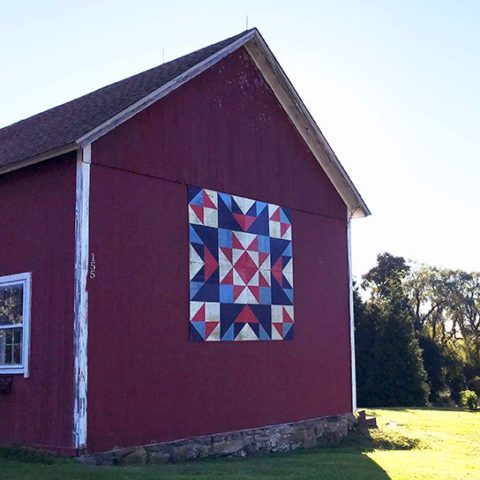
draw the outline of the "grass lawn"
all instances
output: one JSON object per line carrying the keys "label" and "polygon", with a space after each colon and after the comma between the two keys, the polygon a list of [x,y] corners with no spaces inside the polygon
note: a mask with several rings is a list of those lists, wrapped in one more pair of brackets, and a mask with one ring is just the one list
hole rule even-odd
{"label": "grass lawn", "polygon": [[[371,411],[378,417],[380,429],[396,435],[396,433],[420,440],[420,447],[405,451],[389,451],[375,450],[366,455],[384,469],[393,480],[413,479],[417,480],[436,479],[460,480],[467,479],[480,480],[480,412],[457,411],[452,410],[412,409],[391,409]],[[387,425],[394,421],[396,425]]]}
{"label": "grass lawn", "polygon": [[246,479],[271,480],[275,479],[356,480],[416,479],[455,480],[463,479],[480,480],[480,413],[449,410],[415,409],[383,409],[368,412],[377,416],[379,430],[371,432],[371,438],[366,438],[358,434],[352,436],[339,447],[335,448],[306,450],[257,458],[205,461],[175,465],[136,467],[90,467],[78,465],[70,461],[35,462],[36,458],[21,458],[0,456],[0,480],[31,480],[84,480],[121,480],[125,479],[138,480],[160,479],[165,480]]}

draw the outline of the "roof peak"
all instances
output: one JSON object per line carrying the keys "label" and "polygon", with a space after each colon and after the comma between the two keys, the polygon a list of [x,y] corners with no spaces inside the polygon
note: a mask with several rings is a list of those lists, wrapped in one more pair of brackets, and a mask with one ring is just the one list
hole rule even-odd
{"label": "roof peak", "polygon": [[309,112],[258,30],[253,28],[173,60],[98,89],[88,94],[0,129],[0,174],[45,160],[64,153],[85,147],[215,64],[241,47],[245,48],[270,86],[288,116],[338,191],[353,216],[365,216],[370,214],[369,210]]}

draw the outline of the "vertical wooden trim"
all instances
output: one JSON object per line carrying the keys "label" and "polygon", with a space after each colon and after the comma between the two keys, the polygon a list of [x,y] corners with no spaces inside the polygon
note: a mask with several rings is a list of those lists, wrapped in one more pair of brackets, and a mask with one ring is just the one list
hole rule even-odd
{"label": "vertical wooden trim", "polygon": [[347,211],[348,218],[347,223],[347,234],[348,256],[348,271],[349,293],[349,306],[350,328],[351,363],[352,405],[352,412],[354,413],[357,408],[357,399],[356,376],[355,340],[354,308],[353,289],[352,264],[351,241],[351,224],[352,212]]}
{"label": "vertical wooden trim", "polygon": [[23,313],[23,356],[22,361],[24,369],[24,377],[29,379],[30,373],[30,364],[31,322],[31,313],[32,281],[32,274],[27,272],[24,276],[24,280]]}
{"label": "vertical wooden trim", "polygon": [[91,145],[89,144],[77,153],[76,178],[75,234],[75,275],[74,298],[74,396],[73,419],[73,444],[75,449],[82,449],[86,447],[87,431],[87,410],[88,364],[87,348],[88,338],[88,297],[87,284],[89,241],[89,207],[90,173]]}

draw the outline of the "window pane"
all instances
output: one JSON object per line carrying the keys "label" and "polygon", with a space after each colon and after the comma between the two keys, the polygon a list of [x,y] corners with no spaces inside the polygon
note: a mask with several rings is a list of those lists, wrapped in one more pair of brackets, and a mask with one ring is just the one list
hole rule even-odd
{"label": "window pane", "polygon": [[11,325],[22,324],[23,320],[23,284],[18,285],[4,286],[0,286],[0,325]]}
{"label": "window pane", "polygon": [[14,328],[12,329],[0,329],[0,366],[11,365],[22,365],[22,328]]}

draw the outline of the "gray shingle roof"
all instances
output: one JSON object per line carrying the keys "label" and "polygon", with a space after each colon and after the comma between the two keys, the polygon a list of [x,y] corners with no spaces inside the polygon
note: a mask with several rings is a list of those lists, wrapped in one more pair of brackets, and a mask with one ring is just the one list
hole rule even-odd
{"label": "gray shingle roof", "polygon": [[9,166],[46,153],[68,147],[73,144],[76,140],[181,74],[226,47],[247,33],[242,33],[128,78],[109,85],[76,99],[0,129],[0,168]]}

